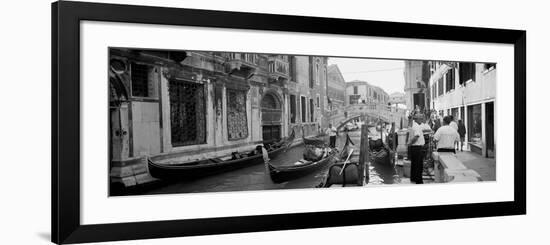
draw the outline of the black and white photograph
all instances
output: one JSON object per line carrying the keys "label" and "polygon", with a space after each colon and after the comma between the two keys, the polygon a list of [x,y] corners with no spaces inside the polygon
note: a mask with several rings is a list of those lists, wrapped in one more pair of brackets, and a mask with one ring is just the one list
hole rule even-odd
{"label": "black and white photograph", "polygon": [[387,59],[372,57],[338,57],[292,54],[253,53],[199,50],[171,50],[148,48],[109,47],[109,66],[105,71],[109,95],[109,163],[109,196],[277,190],[312,188],[375,187],[383,185],[444,184],[496,181],[496,167],[495,112],[497,79],[497,63],[479,61]]}
{"label": "black and white photograph", "polygon": [[550,53],[549,10],[542,1],[476,1],[444,2],[435,0],[349,1],[278,0],[274,1],[89,0],[11,1],[2,11],[2,106],[2,206],[0,210],[4,231],[0,244],[221,244],[225,245],[338,244],[512,244],[547,240],[545,223],[550,219],[548,184],[547,130],[548,58]]}

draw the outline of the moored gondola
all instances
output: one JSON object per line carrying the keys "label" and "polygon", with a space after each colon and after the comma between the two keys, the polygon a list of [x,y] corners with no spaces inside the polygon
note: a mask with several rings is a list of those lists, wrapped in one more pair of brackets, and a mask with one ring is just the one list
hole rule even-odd
{"label": "moored gondola", "polygon": [[[247,154],[233,153],[227,156],[216,158],[211,158],[193,161],[189,161],[178,163],[157,163],[150,159],[148,161],[149,172],[153,177],[161,179],[184,180],[194,179],[223,172],[226,172],[257,164],[264,163],[264,158],[262,152],[262,146],[258,145],[255,150]],[[293,130],[292,134],[288,138],[272,144],[266,145],[268,155],[271,160],[281,153],[287,150],[287,148],[291,145],[295,135]]]}
{"label": "moored gondola", "polygon": [[280,183],[301,177],[311,173],[315,170],[319,169],[325,166],[336,156],[338,151],[334,149],[328,148],[326,149],[331,152],[328,152],[321,160],[315,161],[310,161],[303,159],[296,162],[291,165],[278,166],[274,166],[268,163],[269,173],[272,181],[276,183]]}
{"label": "moored gondola", "polygon": [[347,134],[346,142],[340,154],[339,160],[330,165],[327,171],[327,174],[324,181],[320,183],[317,187],[324,187],[326,188],[334,186],[355,186],[359,185],[360,179],[361,176],[360,171],[359,164],[357,160],[352,160],[351,158],[354,151],[350,146],[355,144]]}
{"label": "moored gondola", "polygon": [[[336,149],[328,147],[323,147],[324,154],[322,158],[316,161],[311,161],[303,159],[289,165],[275,166],[270,163],[266,163],[269,170],[269,173],[272,181],[276,183],[281,183],[287,181],[305,176],[321,168],[325,167],[328,163],[332,162],[333,158],[338,156],[339,151]],[[347,152],[348,143],[346,143],[342,151]]]}

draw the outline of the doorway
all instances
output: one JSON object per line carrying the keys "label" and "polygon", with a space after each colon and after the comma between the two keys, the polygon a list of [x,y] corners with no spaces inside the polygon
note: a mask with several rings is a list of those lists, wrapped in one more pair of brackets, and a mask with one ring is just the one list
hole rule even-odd
{"label": "doorway", "polygon": [[277,96],[271,93],[266,93],[263,97],[261,102],[262,122],[262,134],[264,143],[268,143],[280,140],[281,139],[282,107],[280,102]]}

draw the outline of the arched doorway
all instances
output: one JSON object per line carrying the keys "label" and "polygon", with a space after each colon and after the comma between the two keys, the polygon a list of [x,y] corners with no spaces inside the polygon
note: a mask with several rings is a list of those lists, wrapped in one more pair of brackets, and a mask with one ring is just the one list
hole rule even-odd
{"label": "arched doorway", "polygon": [[277,95],[273,93],[265,93],[261,101],[262,125],[262,131],[263,141],[269,143],[281,139],[282,110],[282,106],[280,101]]}

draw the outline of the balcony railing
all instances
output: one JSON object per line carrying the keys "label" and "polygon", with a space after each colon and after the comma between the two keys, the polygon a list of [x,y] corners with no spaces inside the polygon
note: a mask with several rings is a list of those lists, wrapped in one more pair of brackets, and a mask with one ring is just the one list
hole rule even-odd
{"label": "balcony railing", "polygon": [[289,74],[289,64],[286,57],[282,56],[276,56],[278,57],[273,57],[269,58],[269,63],[268,68],[269,66],[269,72],[278,75],[288,78]]}
{"label": "balcony railing", "polygon": [[225,56],[231,61],[239,61],[249,65],[257,66],[259,63],[259,59],[257,54],[245,53],[225,53],[224,57]]}

